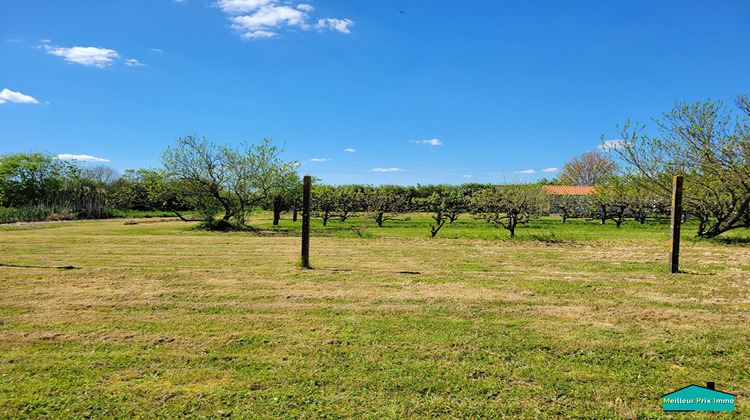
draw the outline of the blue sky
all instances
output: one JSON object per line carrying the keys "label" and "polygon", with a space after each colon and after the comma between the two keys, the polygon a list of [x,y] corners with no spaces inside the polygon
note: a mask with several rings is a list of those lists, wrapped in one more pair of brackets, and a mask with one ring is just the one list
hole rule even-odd
{"label": "blue sky", "polygon": [[0,0],[0,154],[45,150],[57,155],[87,155],[119,170],[160,166],[161,153],[180,136],[196,133],[218,143],[256,142],[267,136],[285,145],[284,158],[301,162],[300,172],[318,176],[324,183],[411,184],[490,182],[552,178],[565,161],[600,145],[600,138],[617,139],[616,125],[629,119],[644,122],[671,109],[675,101],[722,100],[731,105],[735,95],[750,92],[750,1],[546,1],[326,0],[304,1],[266,0]]}

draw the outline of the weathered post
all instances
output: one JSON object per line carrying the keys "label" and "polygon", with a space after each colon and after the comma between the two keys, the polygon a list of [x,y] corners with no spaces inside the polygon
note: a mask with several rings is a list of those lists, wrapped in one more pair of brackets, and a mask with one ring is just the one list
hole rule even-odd
{"label": "weathered post", "polygon": [[273,206],[273,225],[275,226],[279,224],[281,210],[283,203],[282,197],[280,193],[276,193],[274,197]]}
{"label": "weathered post", "polygon": [[309,246],[310,226],[311,204],[311,178],[309,175],[305,175],[303,179],[303,184],[302,233],[301,266],[304,268],[310,268],[309,257]]}
{"label": "weathered post", "polygon": [[679,256],[680,232],[682,217],[683,175],[676,175],[673,179],[673,191],[672,196],[671,219],[670,250],[669,273],[677,273],[679,270]]}

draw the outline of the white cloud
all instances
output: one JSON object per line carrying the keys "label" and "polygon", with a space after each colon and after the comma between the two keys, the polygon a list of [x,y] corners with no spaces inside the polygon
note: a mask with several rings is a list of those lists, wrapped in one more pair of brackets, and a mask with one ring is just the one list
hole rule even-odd
{"label": "white cloud", "polygon": [[405,171],[404,169],[398,168],[373,168],[372,171],[377,172],[392,172]]}
{"label": "white cloud", "polygon": [[345,152],[356,153],[356,150],[352,148],[348,148],[344,150]]}
{"label": "white cloud", "polygon": [[525,169],[527,170],[516,171],[513,173],[522,174],[532,174],[537,172],[533,169]]}
{"label": "white cloud", "polygon": [[309,160],[312,162],[323,162],[330,161],[330,159],[328,158],[313,158]]}
{"label": "white cloud", "polygon": [[219,0],[216,4],[222,11],[228,14],[240,14],[252,12],[262,7],[276,2],[274,0]]}
{"label": "white cloud", "polygon": [[241,35],[241,38],[246,39],[259,39],[270,38],[278,35],[277,33],[268,31],[256,31],[252,32],[248,32]]}
{"label": "white cloud", "polygon": [[0,104],[7,103],[5,102],[28,104],[37,104],[39,103],[36,99],[31,96],[23,94],[19,92],[15,92],[10,90],[6,88],[0,91]]}
{"label": "white cloud", "polygon": [[324,19],[319,19],[317,24],[314,27],[317,29],[326,28],[348,34],[352,32],[347,28],[355,23],[351,19],[342,19],[326,18]]}
{"label": "white cloud", "polygon": [[470,175],[463,175],[464,178],[471,178],[474,176]]}
{"label": "white cloud", "polygon": [[47,51],[50,54],[62,57],[67,61],[87,66],[93,66],[99,68],[103,68],[114,63],[113,59],[120,58],[118,51],[109,49],[93,47],[71,47],[73,48],[51,47],[45,44],[44,47]]}
{"label": "white cloud", "polygon": [[145,66],[145,64],[141,63],[136,59],[127,59],[125,62],[126,65],[133,67]]}
{"label": "white cloud", "polygon": [[554,167],[549,167],[551,168],[546,168],[542,169],[542,172],[554,172],[558,171],[558,168]]}
{"label": "white cloud", "polygon": [[287,6],[263,6],[251,15],[235,16],[230,19],[233,23],[232,27],[238,31],[255,32],[277,27],[284,25],[293,26],[300,26],[304,21],[305,13]]}
{"label": "white cloud", "polygon": [[350,27],[355,23],[349,19],[319,18],[315,24],[309,23],[310,15],[316,10],[311,4],[301,3],[294,6],[295,1],[265,0],[220,0],[213,4],[228,16],[232,23],[231,27],[238,32],[243,39],[257,39],[270,38],[278,35],[278,31],[287,28],[298,28],[303,30],[326,29],[343,33],[350,33]]}
{"label": "white cloud", "polygon": [[628,144],[626,141],[618,139],[613,139],[615,140],[607,140],[602,143],[602,144],[597,146],[597,148],[606,152],[608,151],[617,149],[619,147],[624,146]]}
{"label": "white cloud", "polygon": [[51,40],[47,39],[42,39],[41,42],[44,43],[51,43]]}
{"label": "white cloud", "polygon": [[414,141],[416,140],[411,141],[412,143],[425,144],[433,146],[438,146],[442,145],[442,142],[440,140],[436,139],[429,139],[431,140],[426,140]]}
{"label": "white cloud", "polygon": [[110,160],[96,157],[89,155],[84,155],[64,154],[60,154],[54,157],[61,160],[74,160],[88,162],[110,162]]}
{"label": "white cloud", "polygon": [[160,49],[156,48],[153,48],[149,51],[156,53],[162,53],[164,52]]}

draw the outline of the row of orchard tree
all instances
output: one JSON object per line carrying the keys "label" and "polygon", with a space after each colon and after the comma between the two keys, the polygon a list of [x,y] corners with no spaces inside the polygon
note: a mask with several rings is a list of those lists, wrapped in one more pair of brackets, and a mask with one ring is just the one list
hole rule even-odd
{"label": "row of orchard tree", "polygon": [[[275,223],[282,212],[297,213],[301,208],[301,182],[294,163],[280,160],[280,151],[267,139],[258,145],[220,146],[194,136],[186,136],[164,152],[164,168],[131,170],[121,174],[102,166],[85,169],[77,164],[59,160],[48,154],[38,153],[7,155],[0,158],[0,206],[5,208],[8,221],[53,218],[103,218],[118,214],[118,210],[158,210],[170,212],[187,221],[186,211],[209,227],[245,226],[247,214],[254,209],[274,209]],[[453,222],[462,214],[469,214],[506,227],[513,236],[516,227],[550,211],[550,198],[539,184],[490,185],[473,183],[461,185],[374,186],[352,185],[339,186],[315,185],[312,198],[314,214],[326,225],[332,217],[344,222],[354,216],[370,218],[379,226],[413,212],[428,212],[434,220],[430,232],[434,237],[444,224]],[[570,199],[557,203],[564,220],[569,217],[583,217],[614,220],[619,225],[626,215],[643,221],[647,216],[661,217],[662,202],[637,189],[637,183],[621,183],[603,188],[585,201]]]}
{"label": "row of orchard tree", "polygon": [[[0,156],[0,221],[54,218],[95,218],[112,216],[119,209],[170,211],[184,219],[189,211],[210,227],[245,226],[248,213],[258,208],[275,208],[275,220],[283,210],[299,211],[301,184],[296,162],[282,160],[280,150],[268,138],[257,144],[216,144],[195,135],[180,138],[163,153],[161,168],[135,170],[120,174],[106,167],[85,168],[74,162],[62,161],[47,153],[20,153]],[[586,217],[603,221],[612,220],[619,226],[627,216],[642,221],[647,217],[662,217],[670,200],[671,178],[679,173],[685,177],[684,213],[698,220],[698,237],[713,237],[730,230],[750,226],[750,101],[742,94],[735,102],[740,113],[737,117],[719,101],[678,104],[660,119],[653,119],[659,131],[653,136],[644,134],[643,126],[626,124],[619,132],[621,139],[610,147],[607,158],[590,160],[585,155],[566,164],[555,183],[587,185],[596,184],[595,192],[583,198],[570,197],[556,204],[563,221],[569,217]],[[430,231],[434,237],[443,225],[466,213],[506,227],[512,235],[517,226],[549,211],[549,198],[539,184],[482,185],[467,184],[456,186],[316,186],[313,197],[315,212],[325,225],[332,216],[344,221],[356,213],[370,217],[379,225],[402,214],[416,211],[429,212],[434,220]],[[619,169],[612,159],[620,159]]]}
{"label": "row of orchard tree", "polygon": [[[401,219],[405,214],[417,212],[429,213],[434,220],[431,226],[431,235],[435,236],[445,223],[452,223],[462,214],[507,228],[512,238],[517,226],[544,215],[558,214],[563,224],[569,218],[585,218],[605,222],[610,219],[619,227],[626,218],[632,218],[643,224],[648,217],[657,218],[668,217],[668,203],[666,199],[641,188],[641,184],[628,177],[611,176],[588,196],[558,196],[549,194],[541,184],[521,184],[517,183],[500,185],[471,183],[458,186],[444,185],[421,185],[406,187],[391,185],[378,186],[348,185],[339,186],[315,185],[312,190],[312,204],[313,216],[322,219],[324,227],[331,218],[344,222],[350,218],[359,216],[372,219],[378,226],[382,226],[384,221]],[[300,204],[294,196],[292,201],[284,201],[277,210],[294,211]]]}

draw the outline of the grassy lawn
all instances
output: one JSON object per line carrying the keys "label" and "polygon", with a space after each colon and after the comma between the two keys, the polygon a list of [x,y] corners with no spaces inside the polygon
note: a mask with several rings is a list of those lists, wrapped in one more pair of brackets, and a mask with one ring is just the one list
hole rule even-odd
{"label": "grassy lawn", "polygon": [[[668,222],[627,223],[621,228],[577,220],[544,219],[518,229],[516,239],[508,240],[506,231],[466,217],[444,227],[435,239],[429,239],[428,219],[414,214],[409,221],[388,221],[382,229],[372,224],[358,236],[354,230],[362,221],[330,222],[326,229],[315,219],[311,247],[312,270],[299,269],[299,224],[284,219],[279,227],[270,227],[270,214],[259,214],[253,220],[262,233],[206,233],[185,222],[144,219],[133,225],[117,220],[0,226],[0,418],[78,417],[333,418],[742,418],[750,415],[750,231],[734,231],[724,242],[693,240],[694,227],[685,226],[680,274],[667,275]],[[707,381],[715,381],[718,390],[738,395],[735,413],[663,413],[660,396],[692,384],[704,386]]]}

